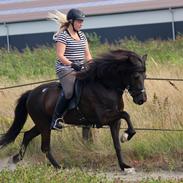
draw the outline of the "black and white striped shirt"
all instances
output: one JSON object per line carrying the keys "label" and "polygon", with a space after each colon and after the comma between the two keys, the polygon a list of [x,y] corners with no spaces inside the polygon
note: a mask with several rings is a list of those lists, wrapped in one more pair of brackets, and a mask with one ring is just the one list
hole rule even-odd
{"label": "black and white striped shirt", "polygon": [[[59,34],[53,39],[57,42],[60,42],[66,45],[66,49],[65,50],[64,56],[72,62],[78,61],[82,63],[85,59],[85,50],[87,42],[87,40],[85,34],[81,31],[78,32],[78,34],[80,38],[80,40],[76,40],[70,36],[70,34],[66,31],[68,30],[65,30]],[[61,63],[62,62],[58,59],[57,58],[56,66],[56,70],[57,74],[63,67],[68,67]]]}
{"label": "black and white striped shirt", "polygon": [[64,56],[70,60],[70,61],[83,60],[85,59],[85,52],[86,44],[87,40],[85,34],[81,31],[78,32],[78,34],[80,38],[80,40],[76,40],[70,36],[68,32],[65,30],[58,35],[55,40],[56,42],[60,42],[66,45],[66,47],[65,51]]}

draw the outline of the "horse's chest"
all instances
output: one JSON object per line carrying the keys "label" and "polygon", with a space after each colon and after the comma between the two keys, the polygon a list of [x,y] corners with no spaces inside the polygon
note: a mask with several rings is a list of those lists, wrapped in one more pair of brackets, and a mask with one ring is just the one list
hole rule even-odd
{"label": "horse's chest", "polygon": [[[120,109],[120,107],[121,97],[114,91],[99,90],[95,89],[94,91],[91,91],[87,93],[87,97],[84,99],[82,105],[81,103],[82,110],[91,120],[95,120],[103,124],[105,124],[114,119],[114,115],[115,116],[119,113]],[[99,87],[98,89],[100,89]]]}

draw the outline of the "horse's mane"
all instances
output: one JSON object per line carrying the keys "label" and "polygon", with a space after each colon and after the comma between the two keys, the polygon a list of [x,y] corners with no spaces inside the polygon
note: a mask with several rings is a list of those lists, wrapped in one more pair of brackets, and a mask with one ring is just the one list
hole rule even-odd
{"label": "horse's mane", "polygon": [[[136,70],[145,69],[145,66],[143,62],[142,64],[142,60],[141,57],[134,52],[126,50],[119,49],[117,50],[112,50],[99,56],[96,58],[91,62],[86,65],[86,69],[81,72],[77,73],[77,78],[82,80],[86,80],[91,79],[89,80],[99,79],[105,75],[111,74],[110,75],[117,73],[120,69],[121,72],[132,72]],[[129,58],[136,58],[134,57],[138,58],[135,60]]]}

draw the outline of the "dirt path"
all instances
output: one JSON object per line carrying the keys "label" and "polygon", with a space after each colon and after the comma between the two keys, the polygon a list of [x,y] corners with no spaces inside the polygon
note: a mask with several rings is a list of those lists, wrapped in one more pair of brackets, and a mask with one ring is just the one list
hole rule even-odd
{"label": "dirt path", "polygon": [[[89,173],[101,176],[106,176],[108,179],[113,180],[121,180],[125,182],[137,182],[145,179],[145,180],[150,178],[157,179],[161,178],[163,180],[181,180],[182,183],[183,181],[183,172],[165,171],[147,172],[143,172],[141,171],[139,172],[132,169],[132,171],[127,171],[123,173],[121,171],[103,172],[99,173],[97,172],[89,171]],[[15,170],[16,168],[16,166],[13,162],[12,164],[11,158],[7,158],[0,160],[0,172],[4,169]],[[88,172],[87,169],[86,171]]]}
{"label": "dirt path", "polygon": [[136,182],[149,179],[156,179],[156,180],[161,178],[161,180],[181,180],[179,181],[183,182],[183,172],[164,171],[163,171],[159,171],[155,172],[138,172],[128,173],[114,172],[110,172],[102,173],[99,175],[103,175],[107,177],[112,180],[117,179],[121,180],[125,182]]}
{"label": "dirt path", "polygon": [[12,160],[10,158],[6,158],[4,159],[0,159],[0,173],[3,169],[7,168],[5,169],[14,170],[16,169],[16,166],[13,162],[12,164]]}

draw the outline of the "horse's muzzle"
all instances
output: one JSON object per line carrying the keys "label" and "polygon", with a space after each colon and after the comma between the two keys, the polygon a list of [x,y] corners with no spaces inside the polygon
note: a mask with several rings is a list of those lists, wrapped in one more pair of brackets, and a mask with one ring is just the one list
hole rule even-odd
{"label": "horse's muzzle", "polygon": [[135,103],[139,105],[141,105],[147,101],[147,97],[146,92],[144,92],[139,95],[133,97],[134,104]]}
{"label": "horse's muzzle", "polygon": [[143,103],[147,101],[147,97],[145,89],[141,89],[143,90],[135,91],[130,91],[130,93],[133,98],[134,103],[140,105],[144,104]]}

